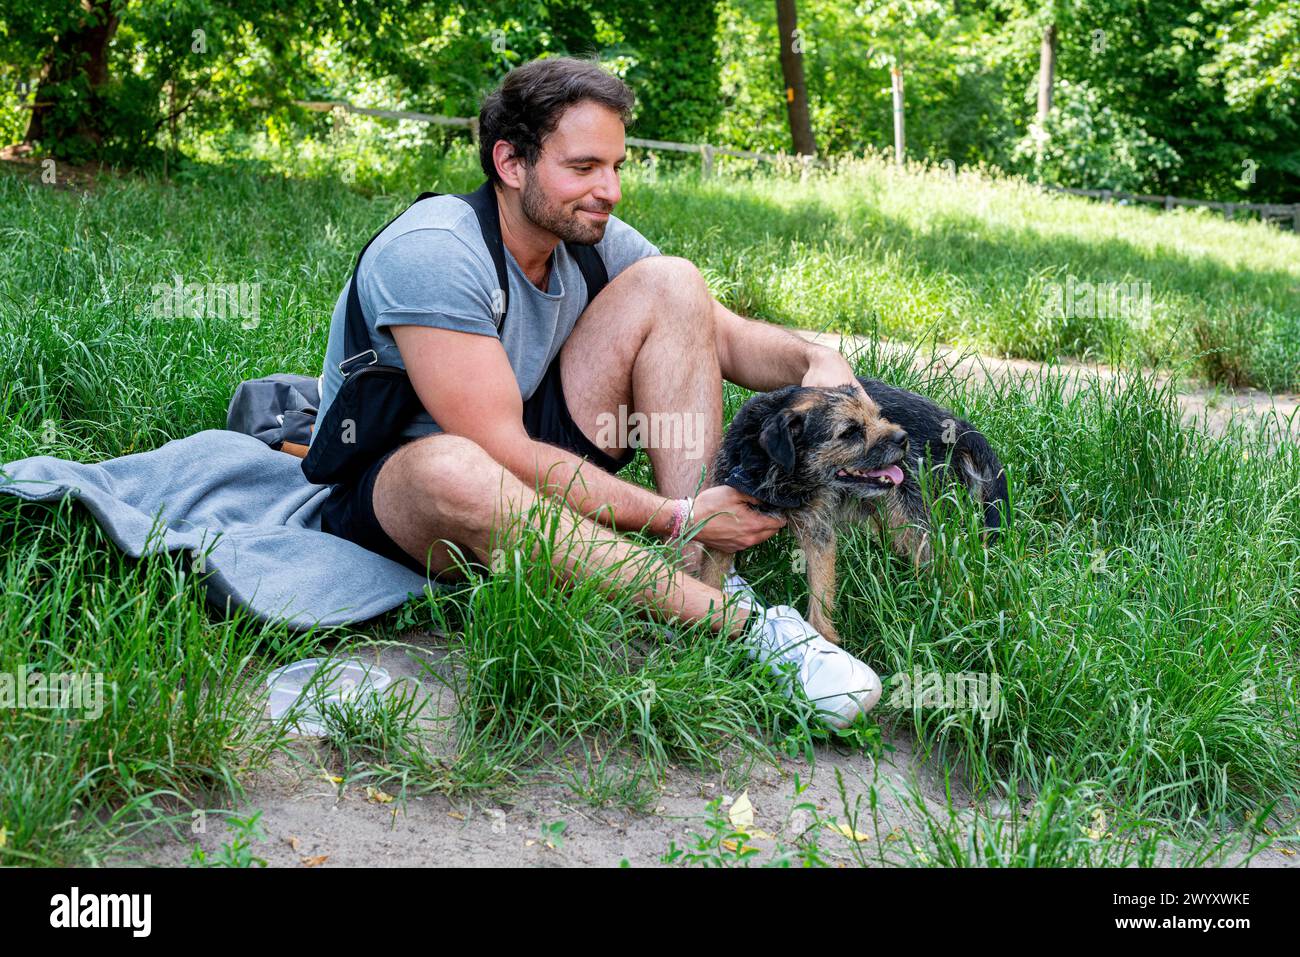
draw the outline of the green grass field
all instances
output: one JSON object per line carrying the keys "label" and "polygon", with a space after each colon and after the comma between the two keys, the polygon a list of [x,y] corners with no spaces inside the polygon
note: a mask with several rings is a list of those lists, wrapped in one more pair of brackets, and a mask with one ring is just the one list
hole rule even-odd
{"label": "green grass field", "polygon": [[[841,550],[840,630],[846,645],[885,677],[920,670],[998,674],[1005,706],[990,721],[969,709],[877,709],[875,720],[915,739],[991,795],[1026,790],[1041,797],[1026,822],[967,841],[941,819],[920,834],[919,863],[1146,863],[1160,840],[1198,849],[1217,839],[1207,827],[1256,836],[1269,812],[1294,808],[1300,752],[1296,686],[1300,630],[1300,448],[1239,429],[1220,442],[1182,427],[1171,386],[1139,374],[1068,395],[1058,374],[974,391],[881,354],[861,357],[859,370],[928,393],[982,427],[1011,475],[1017,522],[999,547],[985,552],[966,531],[972,509],[944,510],[934,566],[918,576],[860,531]],[[394,697],[368,722],[341,715],[333,741],[352,773],[407,794],[508,788],[558,772],[587,800],[645,807],[667,762],[703,764],[810,748],[807,716],[731,645],[691,628],[672,639],[587,583],[563,591],[538,564],[521,563],[445,597],[416,602],[364,628],[305,634],[211,615],[184,559],[126,560],[84,512],[0,498],[0,661],[5,669],[100,673],[111,690],[98,719],[41,710],[0,710],[0,864],[110,861],[140,828],[186,825],[191,803],[226,799],[285,742],[284,729],[259,722],[256,683],[271,666],[332,650],[344,653],[427,626],[448,629],[458,710],[449,737],[428,734],[410,697]],[[996,346],[1025,356],[1104,355],[1176,366],[1196,355],[1198,336],[1232,347],[1213,361],[1258,381],[1295,385],[1299,239],[1261,228],[1045,197],[1011,183],[952,184],[936,174],[905,178],[869,165],[810,183],[772,175],[702,182],[692,174],[631,175],[621,214],[663,248],[699,262],[720,297],[748,315],[805,326]],[[40,453],[92,461],[140,451],[222,424],[236,383],[268,372],[319,372],[331,306],[361,241],[420,189],[463,190],[477,182],[463,154],[360,183],[388,191],[369,198],[330,178],[261,179],[248,170],[201,170],[176,186],[141,180],[105,181],[87,198],[0,175],[6,257],[0,267],[0,463]],[[1034,321],[1042,283],[1071,275],[1099,282],[1150,280],[1156,305],[1149,324]],[[152,287],[179,275],[187,282],[260,282],[261,321],[155,318]],[[740,568],[770,601],[805,601],[782,534],[743,555]],[[851,747],[877,749],[880,734],[871,721],[848,738]],[[556,548],[541,513],[528,517],[539,548]],[[649,482],[644,453],[629,476]],[[728,415],[745,396],[729,387]],[[566,768],[559,754],[588,755]]]}

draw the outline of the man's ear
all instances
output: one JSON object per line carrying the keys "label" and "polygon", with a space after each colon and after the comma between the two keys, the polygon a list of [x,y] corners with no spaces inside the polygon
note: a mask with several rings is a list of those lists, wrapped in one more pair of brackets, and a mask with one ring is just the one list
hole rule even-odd
{"label": "man's ear", "polygon": [[802,431],[803,422],[802,415],[783,410],[770,416],[759,434],[759,445],[786,473],[793,473],[796,461],[795,441]]}
{"label": "man's ear", "polygon": [[498,173],[503,184],[513,189],[522,189],[524,185],[523,177],[527,172],[521,172],[521,168],[525,165],[522,158],[508,141],[499,138],[493,146],[493,159],[496,164]]}

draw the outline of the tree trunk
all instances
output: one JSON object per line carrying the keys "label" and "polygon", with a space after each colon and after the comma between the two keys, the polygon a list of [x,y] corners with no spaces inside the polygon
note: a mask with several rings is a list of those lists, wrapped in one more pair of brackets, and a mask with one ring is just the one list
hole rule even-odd
{"label": "tree trunk", "polygon": [[802,42],[797,31],[796,0],[776,0],[778,27],[780,46],[780,59],[785,86],[785,97],[795,153],[806,155],[816,155],[816,145],[811,125],[802,61]]}
{"label": "tree trunk", "polygon": [[1051,24],[1046,29],[1043,35],[1040,50],[1040,64],[1037,109],[1037,121],[1040,126],[1044,124],[1051,110],[1057,48],[1055,24]]}
{"label": "tree trunk", "polygon": [[[56,37],[54,48],[48,53],[39,79],[25,140],[30,143],[52,137],[81,136],[98,145],[103,139],[101,100],[102,92],[108,81],[108,46],[120,22],[110,0],[83,0],[82,6],[85,13],[76,24]],[[76,118],[67,129],[55,129],[50,121],[61,104],[60,99],[83,75],[89,94]]]}

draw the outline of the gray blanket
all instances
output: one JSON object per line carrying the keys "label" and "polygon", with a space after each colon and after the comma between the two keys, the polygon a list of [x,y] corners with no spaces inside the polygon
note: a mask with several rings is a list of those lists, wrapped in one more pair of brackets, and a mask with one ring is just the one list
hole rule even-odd
{"label": "gray blanket", "polygon": [[33,501],[57,501],[69,494],[86,506],[117,546],[137,559],[147,551],[197,550],[202,557],[209,603],[228,612],[231,606],[240,606],[262,621],[284,622],[295,631],[365,620],[397,607],[429,586],[437,593],[448,588],[378,554],[320,530],[320,510],[330,489],[306,481],[297,458],[274,450],[253,436],[225,430],[205,430],[150,451],[89,465],[43,455],[0,465],[0,491]]}

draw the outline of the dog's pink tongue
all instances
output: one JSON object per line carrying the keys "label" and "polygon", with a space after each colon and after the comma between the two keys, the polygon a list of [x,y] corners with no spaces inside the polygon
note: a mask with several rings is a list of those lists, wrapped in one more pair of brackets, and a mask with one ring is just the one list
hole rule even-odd
{"label": "dog's pink tongue", "polygon": [[901,468],[896,465],[892,465],[884,469],[873,470],[866,473],[869,477],[883,477],[888,478],[894,485],[901,485],[904,477]]}

